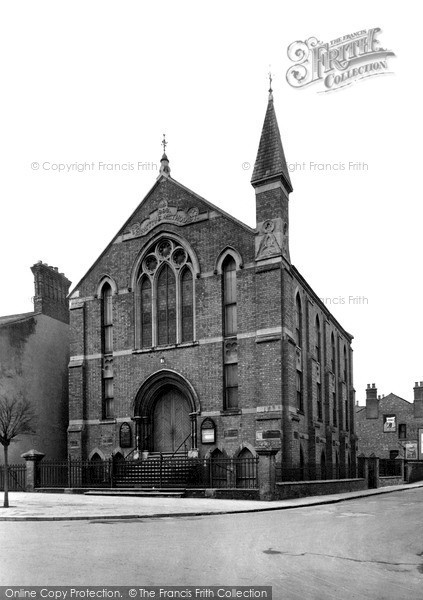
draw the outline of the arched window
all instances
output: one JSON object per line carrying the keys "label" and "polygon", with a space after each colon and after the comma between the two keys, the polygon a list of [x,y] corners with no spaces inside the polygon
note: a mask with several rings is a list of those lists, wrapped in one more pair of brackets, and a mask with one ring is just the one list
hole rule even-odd
{"label": "arched window", "polygon": [[137,306],[138,342],[142,348],[149,348],[157,346],[170,345],[194,340],[194,281],[191,258],[185,249],[178,242],[168,239],[161,239],[150,248],[142,262],[141,268],[138,280],[138,290],[139,302]]}
{"label": "arched window", "polygon": [[[303,389],[302,362],[301,351],[297,349],[297,354],[299,351],[299,362],[297,359],[296,384],[297,408],[300,412],[304,412]],[[295,303],[295,339],[297,347],[301,349],[302,345],[302,313],[300,297],[297,292]]]}
{"label": "arched window", "polygon": [[176,285],[175,276],[169,265],[164,264],[157,278],[157,318],[158,340],[158,345],[176,344]]}
{"label": "arched window", "polygon": [[338,422],[337,415],[338,411],[337,410],[337,401],[336,390],[334,389],[332,393],[332,400],[333,420],[333,426],[337,427],[337,420]]}
{"label": "arched window", "polygon": [[349,417],[350,417],[349,413],[348,390],[347,384],[348,378],[348,367],[347,352],[345,344],[343,349],[344,356],[343,379],[344,377],[346,391],[345,394],[344,411],[345,409],[345,428],[348,432],[349,428]]}
{"label": "arched window", "polygon": [[236,276],[236,263],[232,256],[228,255],[224,261],[222,266],[223,276],[223,288],[224,310],[224,336],[227,337],[237,335],[237,319]]}
{"label": "arched window", "polygon": [[185,342],[193,340],[193,279],[192,274],[189,268],[185,267],[182,272],[181,279],[181,320],[182,342]]}
{"label": "arched window", "polygon": [[223,262],[222,266],[223,282],[223,316],[224,352],[224,409],[238,409],[238,344],[236,340],[237,330],[237,307],[236,284],[236,264],[234,258],[229,254]]}
{"label": "arched window", "polygon": [[104,283],[102,290],[102,336],[103,354],[109,354],[113,352],[113,318],[112,291],[111,287],[108,283]]}
{"label": "arched window", "polygon": [[298,347],[302,348],[302,316],[301,303],[300,299],[299,294],[296,295],[295,312],[295,331],[296,343]]}
{"label": "arched window", "polygon": [[151,281],[146,275],[142,277],[140,294],[141,298],[141,316],[142,318],[141,327],[142,347],[152,347],[152,298]]}
{"label": "arched window", "polygon": [[106,282],[103,286],[101,294],[102,306],[102,350],[103,354],[102,377],[102,394],[103,398],[102,407],[102,419],[108,419],[113,417],[113,402],[114,396],[113,373],[113,358],[111,355],[113,352],[113,314],[112,291],[110,284]]}
{"label": "arched window", "polygon": [[318,315],[316,315],[315,326],[315,347],[316,359],[320,364],[321,362],[321,338],[320,321]]}
{"label": "arched window", "polygon": [[335,373],[336,365],[336,357],[335,340],[333,332],[331,334],[331,367],[332,373],[336,374]]}
{"label": "arched window", "polygon": [[344,356],[344,361],[343,378],[346,383],[347,381],[348,373],[348,369],[347,352],[345,344],[344,346],[344,352],[343,350]]}

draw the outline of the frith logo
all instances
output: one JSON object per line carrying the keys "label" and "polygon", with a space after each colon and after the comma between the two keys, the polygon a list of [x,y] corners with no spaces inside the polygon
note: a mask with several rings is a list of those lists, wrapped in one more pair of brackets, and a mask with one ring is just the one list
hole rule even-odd
{"label": "frith logo", "polygon": [[379,28],[367,29],[335,39],[328,43],[319,42],[316,37],[310,37],[304,42],[298,41],[294,42],[289,46],[287,51],[289,59],[296,63],[288,69],[286,76],[288,83],[293,87],[300,88],[322,81],[324,86],[323,92],[327,92],[342,88],[354,82],[365,78],[389,73],[387,59],[396,55],[392,52],[380,47],[380,43],[376,36],[382,30]]}

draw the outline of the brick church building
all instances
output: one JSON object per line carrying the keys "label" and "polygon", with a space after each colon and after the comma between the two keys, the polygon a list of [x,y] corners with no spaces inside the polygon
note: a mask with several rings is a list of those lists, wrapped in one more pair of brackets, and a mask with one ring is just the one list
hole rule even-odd
{"label": "brick church building", "polygon": [[190,456],[255,456],[260,449],[274,449],[281,467],[297,468],[316,465],[324,473],[344,477],[355,472],[356,453],[351,337],[335,319],[291,262],[289,247],[289,196],[292,188],[270,91],[258,152],[251,181],[256,197],[256,228],[249,227],[179,183],[171,175],[167,154],[163,154],[159,176],[150,191],[70,295],[71,346],[69,370],[70,402],[68,452],[73,458],[100,459],[113,455],[134,457],[185,451]]}

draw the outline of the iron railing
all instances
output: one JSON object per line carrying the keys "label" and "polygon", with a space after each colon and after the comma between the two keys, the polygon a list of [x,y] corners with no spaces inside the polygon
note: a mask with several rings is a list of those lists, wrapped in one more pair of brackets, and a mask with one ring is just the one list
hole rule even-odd
{"label": "iron railing", "polygon": [[118,460],[112,459],[101,461],[75,460],[42,462],[37,466],[38,470],[36,486],[40,488],[58,488],[71,487],[75,488],[108,487],[131,488],[143,487],[150,488],[180,487],[209,488],[243,488],[254,489],[258,487],[258,458],[207,458],[167,457],[159,455],[145,460]]}
{"label": "iron railing", "polygon": [[[26,464],[13,464],[8,466],[8,487],[9,491],[25,491],[26,485]],[[4,491],[5,475],[5,469],[4,465],[0,465],[0,491]]]}

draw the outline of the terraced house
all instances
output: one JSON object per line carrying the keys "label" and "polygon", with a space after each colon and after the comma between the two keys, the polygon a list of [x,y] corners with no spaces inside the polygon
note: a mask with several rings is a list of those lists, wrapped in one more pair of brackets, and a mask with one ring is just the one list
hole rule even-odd
{"label": "terraced house", "polygon": [[255,191],[256,227],[250,228],[172,178],[167,154],[163,154],[159,176],[148,194],[71,293],[71,357],[69,367],[70,401],[68,452],[73,458],[143,457],[147,461],[158,454],[184,453],[189,457],[252,457],[263,451],[273,451],[282,470],[298,469],[301,476],[344,477],[355,474],[354,393],[352,379],[352,337],[335,319],[291,262],[289,247],[289,198],[292,188],[275,113],[271,90],[251,183]]}

